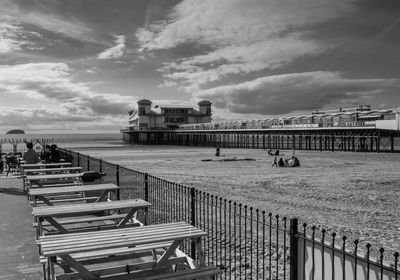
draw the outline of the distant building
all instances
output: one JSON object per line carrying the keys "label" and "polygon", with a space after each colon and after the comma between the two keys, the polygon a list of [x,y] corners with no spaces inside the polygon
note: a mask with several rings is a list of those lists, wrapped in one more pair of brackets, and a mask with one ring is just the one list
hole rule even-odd
{"label": "distant building", "polygon": [[204,100],[198,102],[198,110],[189,105],[183,105],[169,104],[163,105],[159,104],[153,105],[152,101],[146,99],[142,99],[137,102],[137,109],[129,110],[129,130],[157,130],[174,129],[179,127],[179,125],[186,124],[207,123],[211,123],[211,102]]}

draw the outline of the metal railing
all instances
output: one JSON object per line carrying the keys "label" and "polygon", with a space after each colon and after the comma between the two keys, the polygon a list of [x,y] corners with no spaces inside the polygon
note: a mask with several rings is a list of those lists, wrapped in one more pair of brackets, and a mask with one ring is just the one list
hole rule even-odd
{"label": "metal railing", "polygon": [[[219,266],[225,272],[217,279],[288,279],[292,280],[319,279],[345,279],[350,280],[357,279],[364,280],[385,279],[396,280],[400,279],[399,264],[399,253],[394,253],[394,258],[385,258],[383,249],[379,250],[381,258],[375,259],[371,258],[370,244],[366,256],[359,256],[358,240],[353,243],[355,247],[346,246],[346,237],[342,238],[343,243],[341,248],[336,248],[335,241],[336,233],[331,234],[333,238],[329,244],[325,239],[327,232],[323,229],[318,236],[316,227],[308,227],[303,223],[303,230],[298,230],[299,224],[296,218],[290,219],[269,213],[189,187],[162,179],[145,173],[136,171],[111,163],[69,150],[59,149],[64,159],[70,161],[76,166],[81,166],[84,171],[99,171],[107,174],[102,177],[103,181],[117,184],[120,188],[120,195],[122,199],[133,198],[143,198],[152,204],[150,212],[152,223],[156,224],[183,221],[201,229],[207,233],[202,243],[206,264]],[[195,259],[193,244],[187,242],[182,245],[181,250]],[[352,265],[356,267],[362,265],[362,269],[355,269],[355,278],[346,275],[348,267]],[[328,253],[332,256],[332,266],[329,270],[327,264],[329,258]],[[323,273],[321,278],[321,271],[329,271],[330,275]],[[358,270],[365,272],[357,275]],[[337,261],[338,256],[344,257]],[[306,231],[311,228],[311,233]]]}

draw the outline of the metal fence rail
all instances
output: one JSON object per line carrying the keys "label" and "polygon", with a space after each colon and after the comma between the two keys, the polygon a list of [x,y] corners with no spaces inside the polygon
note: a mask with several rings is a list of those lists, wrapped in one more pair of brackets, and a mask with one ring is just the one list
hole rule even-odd
{"label": "metal fence rail", "polygon": [[[120,199],[135,198],[143,198],[152,204],[150,211],[151,221],[156,224],[183,221],[189,223],[207,232],[202,244],[207,264],[219,266],[225,272],[217,279],[270,279],[280,279],[303,280],[307,279],[378,280],[400,280],[399,263],[399,254],[395,253],[392,258],[388,259],[384,255],[384,250],[380,249],[380,258],[376,259],[371,258],[369,246],[367,255],[359,256],[358,241],[351,243],[356,246],[348,246],[344,237],[340,248],[336,248],[335,241],[336,234],[332,233],[330,243],[326,239],[328,233],[324,230],[319,231],[314,227],[308,227],[304,224],[300,231],[297,219],[290,219],[269,213],[201,191],[147,174],[122,167],[118,165],[68,150],[60,149],[63,157],[77,166],[81,166],[84,171],[97,171],[107,174],[100,179],[104,182],[116,183],[120,188]],[[187,242],[182,245],[181,250],[195,259],[193,244]],[[357,269],[351,272],[354,277],[349,277],[346,273],[349,265],[354,267],[354,261],[356,266],[362,264],[364,273],[358,273]],[[327,268],[328,252],[333,256],[331,262],[333,267]],[[343,255],[340,262],[336,260]],[[329,269],[330,275],[325,274]]]}

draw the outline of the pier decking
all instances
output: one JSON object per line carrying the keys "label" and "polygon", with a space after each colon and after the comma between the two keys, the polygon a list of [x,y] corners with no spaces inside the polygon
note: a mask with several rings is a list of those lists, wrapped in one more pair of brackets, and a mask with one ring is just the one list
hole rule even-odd
{"label": "pier decking", "polygon": [[0,178],[0,203],[1,207],[0,216],[1,225],[0,230],[0,279],[9,280],[13,279],[17,280],[36,280],[43,279],[42,267],[39,261],[39,255],[37,249],[34,230],[32,227],[32,209],[26,199],[26,193],[23,192],[22,187],[23,183],[22,179],[16,178]]}

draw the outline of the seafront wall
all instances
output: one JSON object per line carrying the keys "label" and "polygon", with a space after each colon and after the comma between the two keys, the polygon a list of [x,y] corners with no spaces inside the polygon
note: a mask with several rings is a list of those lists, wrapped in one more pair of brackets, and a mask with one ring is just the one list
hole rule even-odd
{"label": "seafront wall", "polygon": [[[338,236],[334,233],[311,225],[300,224],[296,218],[291,219],[245,205],[157,177],[72,151],[60,149],[65,159],[72,161],[73,165],[82,167],[84,171],[97,171],[106,173],[102,181],[116,184],[121,188],[121,198],[143,198],[152,204],[150,213],[153,223],[160,223],[185,221],[207,232],[203,245],[207,264],[220,266],[225,272],[221,279],[279,279],[304,280],[308,279],[389,280],[400,279],[399,254],[371,246],[367,241],[349,240],[344,236]],[[183,251],[194,258],[191,243],[182,244]]]}

